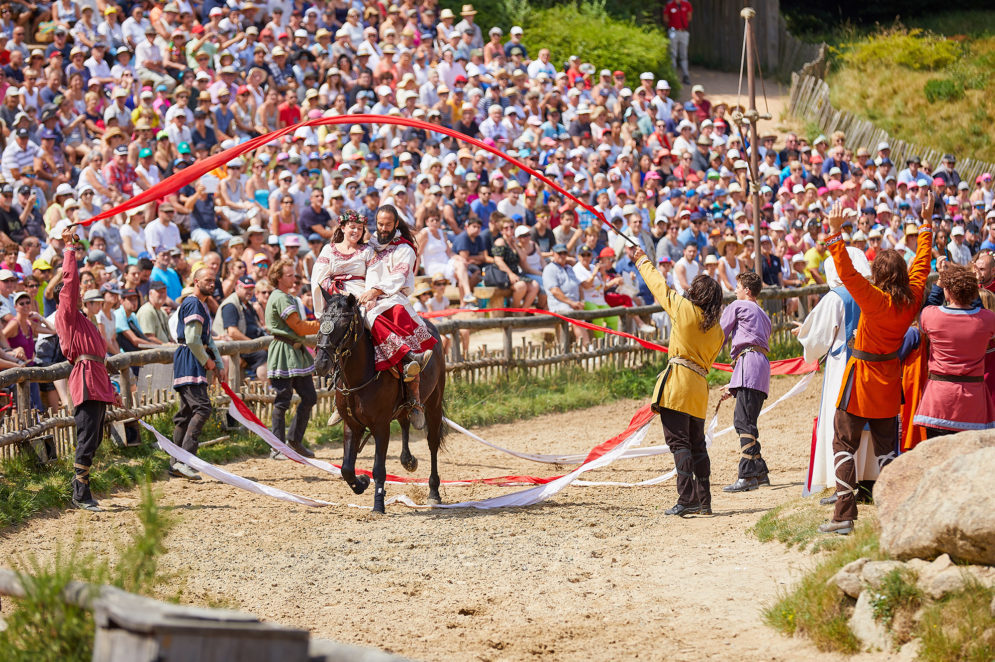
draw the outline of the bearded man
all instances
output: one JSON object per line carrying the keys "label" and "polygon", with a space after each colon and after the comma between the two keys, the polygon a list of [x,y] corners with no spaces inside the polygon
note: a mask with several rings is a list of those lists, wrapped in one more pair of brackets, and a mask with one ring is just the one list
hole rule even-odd
{"label": "bearded man", "polygon": [[413,290],[417,261],[415,246],[410,230],[394,206],[385,204],[379,208],[376,215],[376,232],[370,241],[371,250],[367,258],[366,291],[359,297],[359,304],[365,307],[367,321],[375,346],[375,370],[388,370],[400,364],[403,379],[407,383],[410,402],[409,420],[416,429],[423,429],[425,424],[424,413],[419,394],[419,375],[431,358],[436,341],[423,321],[412,308],[409,297]]}
{"label": "bearded man", "polygon": [[[178,312],[177,339],[179,345],[174,355],[174,376],[173,387],[179,395],[180,407],[173,419],[174,425],[173,442],[195,456],[199,446],[199,436],[212,411],[208,388],[217,366],[222,364],[222,359],[211,335],[212,321],[205,302],[214,293],[215,279],[213,269],[201,266],[193,275],[193,294],[183,299]],[[194,480],[202,479],[198,471],[181,462],[171,460],[169,475]]]}

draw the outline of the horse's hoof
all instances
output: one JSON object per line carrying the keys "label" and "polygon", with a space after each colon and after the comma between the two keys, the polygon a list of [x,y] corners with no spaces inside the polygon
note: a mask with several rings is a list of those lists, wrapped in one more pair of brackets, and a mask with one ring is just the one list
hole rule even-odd
{"label": "horse's hoof", "polygon": [[358,495],[363,494],[370,484],[370,477],[365,475],[361,475],[356,478],[356,483],[350,486],[354,493]]}
{"label": "horse's hoof", "polygon": [[427,503],[430,505],[441,505],[442,503],[441,497],[437,494],[430,494],[427,499]]}
{"label": "horse's hoof", "polygon": [[385,507],[383,503],[375,504],[370,514],[377,515],[385,515]]}
{"label": "horse's hoof", "polygon": [[400,460],[403,467],[407,472],[411,473],[416,471],[418,466],[418,460],[414,455],[410,455],[407,457],[401,457]]}

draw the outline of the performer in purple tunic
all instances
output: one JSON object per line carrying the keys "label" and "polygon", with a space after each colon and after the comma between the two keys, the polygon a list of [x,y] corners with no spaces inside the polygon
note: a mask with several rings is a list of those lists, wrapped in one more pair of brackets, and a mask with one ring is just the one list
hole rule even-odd
{"label": "performer in purple tunic", "polygon": [[741,449],[737,481],[723,488],[724,492],[739,492],[755,490],[762,484],[769,485],[768,468],[762,456],[758,433],[757,420],[762,406],[767,397],[770,381],[770,364],[767,356],[771,331],[770,317],[755,301],[762,287],[761,277],[752,271],[737,275],[736,301],[727,306],[722,315],[720,322],[733,358],[733,374],[728,388],[735,398],[734,426],[740,437]]}

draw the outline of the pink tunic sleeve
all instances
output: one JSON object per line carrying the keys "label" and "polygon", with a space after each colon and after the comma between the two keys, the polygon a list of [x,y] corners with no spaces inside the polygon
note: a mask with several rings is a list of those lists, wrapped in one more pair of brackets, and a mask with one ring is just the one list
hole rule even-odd
{"label": "pink tunic sleeve", "polygon": [[115,401],[116,393],[112,386],[105,366],[101,363],[89,360],[76,362],[77,357],[86,355],[104,358],[107,352],[106,342],[97,327],[79,310],[80,282],[75,251],[68,248],[64,253],[63,274],[63,287],[60,293],[55,322],[61,348],[67,359],[74,364],[69,379],[69,390],[74,407],[88,400],[93,400],[111,403]]}

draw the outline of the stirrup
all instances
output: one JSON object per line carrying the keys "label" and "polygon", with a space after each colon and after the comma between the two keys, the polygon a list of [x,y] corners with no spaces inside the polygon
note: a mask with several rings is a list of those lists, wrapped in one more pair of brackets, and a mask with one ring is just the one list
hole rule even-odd
{"label": "stirrup", "polygon": [[404,365],[403,374],[402,372],[404,382],[411,382],[421,373],[421,364],[416,360],[412,360]]}

